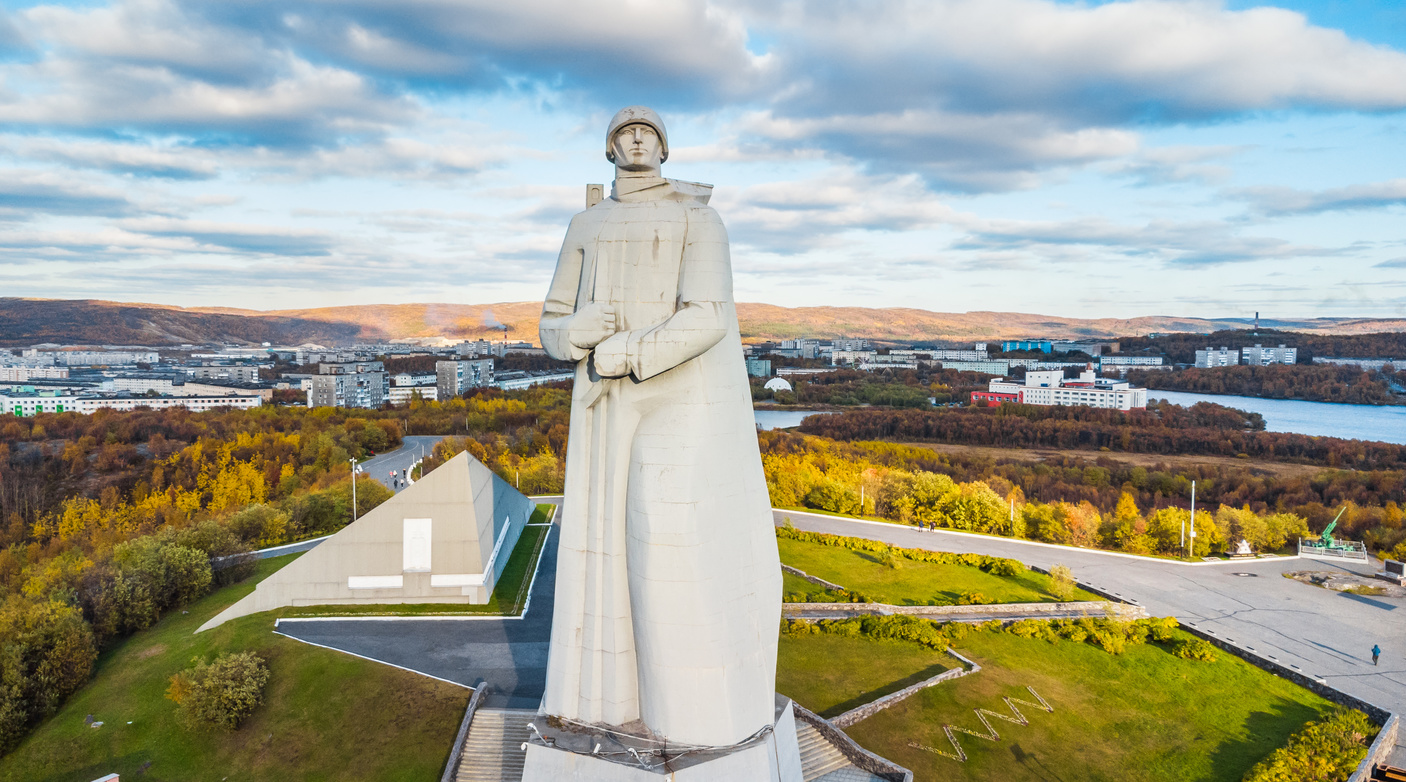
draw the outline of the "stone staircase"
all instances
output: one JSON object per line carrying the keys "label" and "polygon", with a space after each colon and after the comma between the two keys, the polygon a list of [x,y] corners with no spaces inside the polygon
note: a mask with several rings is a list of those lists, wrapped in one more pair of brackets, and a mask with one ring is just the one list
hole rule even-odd
{"label": "stone staircase", "polygon": [[812,782],[832,772],[852,766],[847,758],[810,724],[798,719],[796,723],[803,777],[806,782]]}
{"label": "stone staircase", "polygon": [[525,754],[521,747],[531,733],[525,725],[537,716],[535,710],[493,709],[480,708],[474,715],[463,749],[455,778],[456,782],[520,782],[522,778]]}

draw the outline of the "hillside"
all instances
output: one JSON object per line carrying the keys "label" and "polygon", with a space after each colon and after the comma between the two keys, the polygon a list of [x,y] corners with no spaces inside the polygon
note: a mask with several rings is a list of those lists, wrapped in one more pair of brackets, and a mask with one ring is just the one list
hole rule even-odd
{"label": "hillside", "polygon": [[[94,300],[52,300],[0,298],[0,345],[13,346],[39,343],[160,345],[215,342],[297,344],[305,342],[336,344],[385,339],[437,337],[536,340],[540,303],[364,305],[273,311],[220,308],[188,308]],[[742,334],[746,341],[776,340],[804,336],[823,338],[849,336],[881,341],[970,341],[1035,336],[1062,338],[1107,337],[1172,332],[1209,332],[1246,327],[1244,319],[1210,319],[1152,316],[1128,319],[1090,319],[1001,312],[941,313],[909,308],[818,307],[787,308],[758,302],[737,305]],[[1324,334],[1352,334],[1406,331],[1406,319],[1326,319],[1262,320],[1261,327]]]}
{"label": "hillside", "polygon": [[57,300],[0,298],[0,346],[26,346],[40,343],[154,346],[219,342],[297,344],[304,342],[341,343],[374,336],[380,332],[356,323],[296,318],[276,313],[258,313],[257,317],[240,314],[208,312],[148,304],[133,304],[93,300]]}

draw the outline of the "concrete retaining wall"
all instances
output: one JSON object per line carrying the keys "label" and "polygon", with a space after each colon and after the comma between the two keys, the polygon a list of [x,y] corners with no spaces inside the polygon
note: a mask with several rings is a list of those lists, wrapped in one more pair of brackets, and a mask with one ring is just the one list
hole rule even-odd
{"label": "concrete retaining wall", "polygon": [[783,617],[799,614],[819,615],[834,614],[837,618],[858,614],[881,615],[909,615],[940,620],[959,621],[970,615],[986,615],[992,618],[1039,617],[1058,614],[1074,614],[1105,617],[1111,613],[1121,618],[1132,619],[1144,618],[1148,616],[1144,607],[1128,604],[1083,601],[1066,603],[1028,603],[950,606],[901,606],[873,603],[783,603]]}
{"label": "concrete retaining wall", "polygon": [[1373,768],[1379,763],[1386,763],[1393,751],[1397,740],[1399,729],[1399,717],[1393,714],[1384,726],[1369,749],[1367,756],[1347,782],[1367,782],[1371,779]]}
{"label": "concrete retaining wall", "polygon": [[848,591],[848,589],[820,578],[811,575],[802,570],[783,564],[781,565],[782,571],[791,574],[828,589],[840,591]]}
{"label": "concrete retaining wall", "polygon": [[955,668],[846,712],[829,721],[838,728],[846,728],[917,693],[922,690],[952,679],[979,672],[982,668],[974,662],[948,649],[948,653],[959,660],[965,667]]}
{"label": "concrete retaining wall", "polygon": [[446,766],[441,778],[441,782],[452,782],[455,778],[467,735],[474,716],[488,689],[488,685],[486,681],[480,679],[469,701]]}
{"label": "concrete retaining wall", "polygon": [[889,782],[913,782],[913,772],[864,749],[835,725],[793,701],[792,703],[795,717],[806,722],[816,729],[825,739],[835,747],[855,766]]}

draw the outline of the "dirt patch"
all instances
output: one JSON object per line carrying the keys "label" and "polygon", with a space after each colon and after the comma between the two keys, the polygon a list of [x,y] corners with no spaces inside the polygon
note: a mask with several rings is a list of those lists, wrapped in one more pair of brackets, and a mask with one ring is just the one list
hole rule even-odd
{"label": "dirt patch", "polygon": [[1091,463],[1103,457],[1116,462],[1152,469],[1162,464],[1171,468],[1200,465],[1247,468],[1257,472],[1284,477],[1312,476],[1326,469],[1319,465],[1278,462],[1211,455],[1160,454],[1062,449],[1036,448],[1029,449],[922,442],[903,442],[906,446],[929,449],[941,453],[982,457],[994,459],[1012,459],[1036,462],[1042,462],[1054,458],[1080,458]]}
{"label": "dirt patch", "polygon": [[167,651],[167,645],[158,643],[137,653],[137,659],[147,659],[162,654]]}
{"label": "dirt patch", "polygon": [[1291,571],[1283,574],[1287,578],[1336,591],[1366,596],[1374,596],[1398,598],[1406,598],[1406,587],[1398,586],[1389,582],[1337,571]]}

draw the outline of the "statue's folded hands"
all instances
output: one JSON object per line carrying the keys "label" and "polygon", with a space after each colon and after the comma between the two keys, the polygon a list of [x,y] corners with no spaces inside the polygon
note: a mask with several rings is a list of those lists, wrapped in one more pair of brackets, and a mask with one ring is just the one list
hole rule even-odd
{"label": "statue's folded hands", "polygon": [[612,335],[596,345],[594,353],[594,367],[597,373],[603,377],[609,378],[622,377],[630,373],[631,369],[629,362],[628,351],[630,332],[620,332]]}
{"label": "statue's folded hands", "polygon": [[612,304],[592,302],[582,307],[571,316],[568,331],[568,340],[578,348],[589,350],[617,332],[616,309]]}

